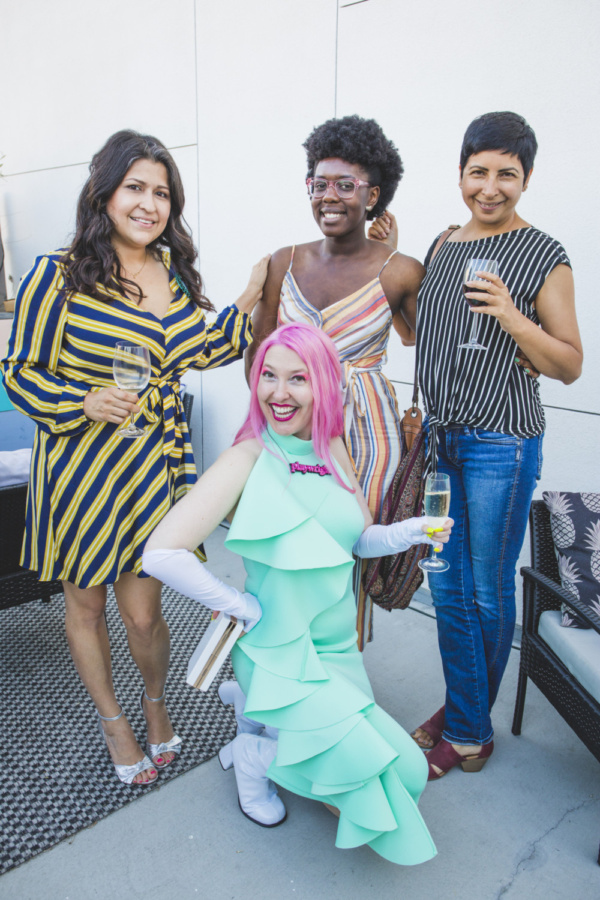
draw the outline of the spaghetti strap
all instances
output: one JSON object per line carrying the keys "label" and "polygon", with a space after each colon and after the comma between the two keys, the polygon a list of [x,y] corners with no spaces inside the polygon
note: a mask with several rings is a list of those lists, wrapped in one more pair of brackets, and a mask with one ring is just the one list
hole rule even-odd
{"label": "spaghetti strap", "polygon": [[[377,277],[379,278],[392,257],[399,252],[398,250],[394,250],[388,257],[381,268],[379,272]],[[293,258],[293,253],[292,256]]]}
{"label": "spaghetti strap", "polygon": [[287,271],[291,273],[294,258],[295,246],[296,245],[292,245],[292,249],[290,261]]}

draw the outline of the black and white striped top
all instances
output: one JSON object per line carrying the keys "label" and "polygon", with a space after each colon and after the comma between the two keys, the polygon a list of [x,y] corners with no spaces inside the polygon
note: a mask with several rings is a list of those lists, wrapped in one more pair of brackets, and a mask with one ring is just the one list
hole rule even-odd
{"label": "black and white striped top", "polygon": [[545,429],[545,419],[539,396],[539,380],[531,378],[515,361],[516,342],[492,316],[479,316],[478,341],[487,347],[487,352],[457,348],[469,338],[473,315],[463,295],[462,282],[465,265],[470,258],[497,259],[499,274],[518,309],[528,318],[539,325],[533,302],[550,272],[559,264],[570,265],[569,258],[560,243],[532,226],[472,241],[444,243],[429,266],[418,296],[417,332],[419,381],[425,407],[432,425],[468,425],[523,437],[539,436]]}

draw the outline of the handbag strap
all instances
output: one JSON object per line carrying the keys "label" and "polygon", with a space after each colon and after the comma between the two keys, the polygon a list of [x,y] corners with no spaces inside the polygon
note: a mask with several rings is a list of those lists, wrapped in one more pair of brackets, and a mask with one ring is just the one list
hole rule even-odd
{"label": "handbag strap", "polygon": [[439,250],[445,242],[452,232],[460,228],[460,225],[450,225],[446,230],[442,232],[437,240],[431,246],[425,258],[424,263],[426,270],[437,254]]}
{"label": "handbag strap", "polygon": [[[442,232],[437,240],[428,251],[424,263],[426,269],[433,260],[442,246],[453,232],[461,227],[460,225],[450,225],[446,230]],[[413,408],[418,406],[418,341],[417,341],[415,357],[415,367],[412,402]]]}
{"label": "handbag strap", "polygon": [[[446,230],[442,232],[437,240],[430,248],[426,256],[424,264],[427,269],[440,249],[452,233],[461,227],[460,225],[450,225]],[[411,414],[414,418],[418,413],[417,407],[418,403],[418,341],[417,339],[415,357],[415,366]],[[435,474],[437,467],[437,426],[430,426],[430,450],[428,454],[430,458],[433,472]]]}
{"label": "handbag strap", "polygon": [[[406,409],[402,422],[406,430],[414,435],[420,431],[422,418],[421,412],[418,406],[419,397],[418,376],[418,342],[415,349],[415,365],[413,383],[413,391],[410,411]],[[412,437],[407,443],[408,450],[412,445]],[[415,421],[410,423],[409,418]]]}

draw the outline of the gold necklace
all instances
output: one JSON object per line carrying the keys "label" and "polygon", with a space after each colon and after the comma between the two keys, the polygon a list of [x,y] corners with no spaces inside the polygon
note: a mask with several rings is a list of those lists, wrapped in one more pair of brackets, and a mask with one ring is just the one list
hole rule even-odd
{"label": "gold necklace", "polygon": [[144,261],[142,265],[139,270],[135,273],[130,272],[126,267],[122,264],[125,271],[127,273],[131,276],[132,280],[139,276],[146,264],[148,256],[147,249],[146,251]]}

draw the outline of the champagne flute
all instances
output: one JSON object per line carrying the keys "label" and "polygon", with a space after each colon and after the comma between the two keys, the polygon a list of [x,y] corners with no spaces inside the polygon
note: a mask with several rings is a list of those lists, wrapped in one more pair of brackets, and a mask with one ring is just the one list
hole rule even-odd
{"label": "champagne flute", "polygon": [[[464,270],[463,283],[463,291],[467,303],[472,307],[483,306],[487,305],[484,300],[480,300],[465,296],[468,293],[486,293],[484,289],[476,288],[467,286],[467,282],[473,281],[487,283],[484,279],[479,277],[474,273],[481,272],[487,272],[497,275],[499,274],[498,261],[490,259],[480,259],[474,258],[468,260]],[[459,349],[487,350],[487,348],[478,342],[478,337],[479,317],[473,314],[470,336],[467,342],[459,345]]]}
{"label": "champagne flute", "polygon": [[[124,341],[118,341],[115,348],[113,363],[113,373],[115,382],[121,390],[138,392],[147,386],[151,373],[149,349],[142,345],[129,344]],[[144,437],[145,431],[134,424],[134,416],[131,412],[129,422],[120,426],[116,433],[123,437],[132,438]]]}
{"label": "champagne flute", "polygon": [[[431,528],[442,527],[448,517],[450,503],[450,479],[448,475],[435,473],[427,476],[425,487],[424,510]],[[437,547],[433,547],[431,556],[419,561],[418,566],[426,572],[443,572],[450,568],[449,562],[435,557],[435,553],[439,552]]]}

